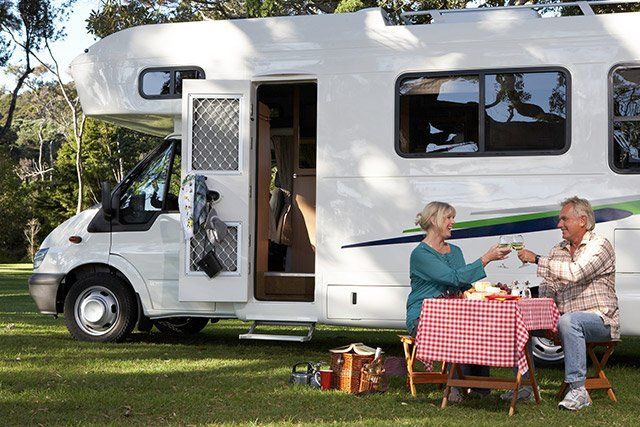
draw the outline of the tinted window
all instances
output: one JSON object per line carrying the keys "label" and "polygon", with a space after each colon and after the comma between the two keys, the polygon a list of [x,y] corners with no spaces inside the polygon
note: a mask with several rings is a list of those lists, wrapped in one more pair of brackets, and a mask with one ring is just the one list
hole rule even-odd
{"label": "tinted window", "polygon": [[171,72],[164,72],[158,71],[156,72],[148,72],[143,74],[142,81],[142,89],[144,94],[152,96],[155,95],[166,95],[170,94],[171,82]]}
{"label": "tinted window", "polygon": [[191,68],[187,69],[183,68],[169,68],[165,69],[148,69],[143,71],[140,76],[139,90],[141,95],[146,98],[180,98],[182,93],[183,83],[184,79],[204,79],[205,75],[203,70],[198,68]]}
{"label": "tinted window", "polygon": [[631,173],[640,173],[640,67],[621,67],[613,71],[611,81],[612,87],[610,91],[612,96],[611,133],[612,146],[611,155],[614,169],[620,172]]}
{"label": "tinted window", "polygon": [[568,147],[567,92],[567,79],[563,72],[551,71],[532,72],[487,73],[483,72],[441,76],[423,75],[401,78],[398,85],[398,152],[412,156],[425,157],[444,155],[476,155],[523,154],[528,151],[543,154],[563,152]]}
{"label": "tinted window", "polygon": [[549,72],[547,73],[513,73],[487,74],[485,80],[485,151],[562,150],[566,140],[566,82],[563,73]]}
{"label": "tinted window", "polygon": [[478,117],[479,95],[479,76],[475,75],[466,76],[424,77],[405,79],[400,86],[400,146],[402,152],[410,153],[474,152],[478,150]]}

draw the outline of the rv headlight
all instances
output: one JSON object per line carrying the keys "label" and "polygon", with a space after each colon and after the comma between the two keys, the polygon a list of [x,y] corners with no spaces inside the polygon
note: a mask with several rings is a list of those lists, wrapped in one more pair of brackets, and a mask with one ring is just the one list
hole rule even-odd
{"label": "rv headlight", "polygon": [[33,266],[34,270],[38,268],[42,263],[45,258],[49,248],[42,248],[36,252],[35,257],[34,255]]}

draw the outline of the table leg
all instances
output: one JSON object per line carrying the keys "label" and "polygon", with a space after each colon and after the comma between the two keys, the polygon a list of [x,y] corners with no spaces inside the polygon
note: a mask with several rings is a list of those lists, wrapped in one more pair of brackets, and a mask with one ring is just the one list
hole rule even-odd
{"label": "table leg", "polygon": [[442,399],[441,409],[447,408],[446,407],[448,402],[448,398],[451,388],[448,381],[453,379],[454,372],[459,369],[459,367],[457,363],[452,363],[449,369],[448,378],[448,380],[444,390],[443,401]]}
{"label": "table leg", "polygon": [[516,378],[515,387],[512,400],[509,411],[509,416],[512,416],[515,412],[515,408],[517,401],[518,397],[518,393],[522,380],[522,374],[519,369],[516,376]]}
{"label": "table leg", "polygon": [[526,348],[528,348],[528,344],[525,348],[525,352],[526,360],[529,370],[529,381],[534,393],[536,404],[540,404],[541,401],[539,393],[539,389],[535,375],[535,369],[534,364],[528,351],[526,351]]}

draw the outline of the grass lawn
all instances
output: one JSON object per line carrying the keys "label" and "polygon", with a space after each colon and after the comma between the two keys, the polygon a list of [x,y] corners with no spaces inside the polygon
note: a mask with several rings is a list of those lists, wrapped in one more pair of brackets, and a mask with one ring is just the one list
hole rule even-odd
{"label": "grass lawn", "polygon": [[[288,384],[292,364],[302,361],[328,361],[328,349],[353,342],[382,347],[388,356],[401,356],[401,346],[394,330],[360,330],[320,326],[309,344],[239,341],[236,337],[248,329],[248,325],[238,321],[224,321],[210,325],[196,337],[170,337],[157,332],[145,333],[136,332],[123,344],[97,344],[74,341],[68,333],[63,320],[37,314],[26,285],[31,267],[27,265],[0,265],[0,425],[167,425],[243,424],[258,425],[279,424],[417,425],[546,425],[550,426],[607,425],[631,426],[640,424],[640,338],[626,338],[613,355],[607,372],[614,384],[619,403],[610,402],[603,391],[592,393],[594,405],[578,413],[559,411],[554,396],[560,385],[563,371],[556,369],[539,369],[538,376],[542,389],[543,404],[521,403],[512,419],[507,418],[508,404],[499,400],[497,390],[487,399],[469,401],[440,410],[441,392],[428,385],[418,386],[418,398],[414,400],[405,388],[403,378],[393,378],[388,393],[358,397],[335,391],[326,392]],[[499,369],[500,373],[508,376],[509,370]]]}

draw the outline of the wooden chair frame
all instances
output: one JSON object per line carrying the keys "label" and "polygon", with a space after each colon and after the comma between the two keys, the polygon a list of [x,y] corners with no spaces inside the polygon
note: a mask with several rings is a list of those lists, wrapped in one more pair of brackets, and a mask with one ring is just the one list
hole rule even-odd
{"label": "wooden chair frame", "polygon": [[[604,368],[609,358],[613,352],[618,342],[616,341],[610,341],[608,342],[593,342],[587,343],[587,352],[595,368],[595,375],[587,377],[585,383],[585,387],[588,391],[600,389],[606,389],[609,399],[617,403],[617,399],[613,390],[611,383],[604,372]],[[568,387],[568,383],[564,382],[556,396],[558,400],[564,398]],[[605,347],[605,351],[601,359],[599,360],[593,349],[597,347]]]}
{"label": "wooden chair frame", "polygon": [[415,338],[408,335],[399,335],[403,346],[406,364],[407,366],[407,385],[413,397],[417,396],[416,388],[416,384],[436,384],[440,389],[447,381],[447,376],[448,364],[443,362],[440,371],[429,372],[417,371],[414,370],[414,365],[416,361],[415,357],[416,353]]}

